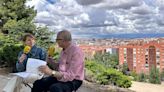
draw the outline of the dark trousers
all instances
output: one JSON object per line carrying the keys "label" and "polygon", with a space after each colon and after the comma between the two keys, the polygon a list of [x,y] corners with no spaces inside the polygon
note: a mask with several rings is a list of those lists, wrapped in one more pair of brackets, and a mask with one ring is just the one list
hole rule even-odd
{"label": "dark trousers", "polygon": [[82,85],[82,81],[78,80],[76,80],[65,82],[58,81],[55,77],[46,77],[44,78],[43,78],[34,82],[32,90],[32,92],[48,92],[46,91],[55,92],[70,92],[75,91]]}

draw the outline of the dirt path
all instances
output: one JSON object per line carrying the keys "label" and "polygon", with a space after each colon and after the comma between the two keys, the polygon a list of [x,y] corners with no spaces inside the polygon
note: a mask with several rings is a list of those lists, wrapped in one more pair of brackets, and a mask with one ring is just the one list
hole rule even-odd
{"label": "dirt path", "polygon": [[145,83],[139,82],[135,82],[133,81],[132,85],[133,86],[128,89],[135,90],[137,92],[164,92],[164,83],[160,84],[162,85],[156,84]]}

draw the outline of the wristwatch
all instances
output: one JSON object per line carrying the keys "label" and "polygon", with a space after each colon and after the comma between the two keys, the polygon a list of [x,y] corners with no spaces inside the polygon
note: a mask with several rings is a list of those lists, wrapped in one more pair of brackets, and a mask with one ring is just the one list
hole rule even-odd
{"label": "wristwatch", "polygon": [[53,70],[52,72],[52,76],[55,76],[56,73],[57,72]]}

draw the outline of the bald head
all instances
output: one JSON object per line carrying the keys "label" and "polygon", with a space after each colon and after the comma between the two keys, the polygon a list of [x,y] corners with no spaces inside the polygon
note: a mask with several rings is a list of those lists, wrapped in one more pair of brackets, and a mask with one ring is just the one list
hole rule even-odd
{"label": "bald head", "polygon": [[67,30],[63,30],[61,31],[57,34],[57,38],[61,38],[66,41],[71,41],[72,39],[71,33]]}

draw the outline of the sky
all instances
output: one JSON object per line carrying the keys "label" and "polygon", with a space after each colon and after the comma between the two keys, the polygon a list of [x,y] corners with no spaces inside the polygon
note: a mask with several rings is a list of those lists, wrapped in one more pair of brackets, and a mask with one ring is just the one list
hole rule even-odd
{"label": "sky", "polygon": [[75,38],[82,38],[95,36],[99,36],[111,34],[120,34],[141,33],[145,34],[154,33],[164,33],[164,0],[32,0],[27,2],[27,6],[34,6],[37,11],[37,15],[34,21],[38,24],[48,26],[50,30],[57,32],[62,30],[63,29],[68,29],[72,33]]}

